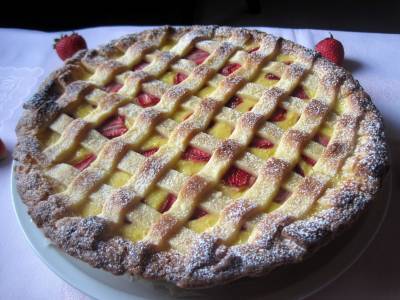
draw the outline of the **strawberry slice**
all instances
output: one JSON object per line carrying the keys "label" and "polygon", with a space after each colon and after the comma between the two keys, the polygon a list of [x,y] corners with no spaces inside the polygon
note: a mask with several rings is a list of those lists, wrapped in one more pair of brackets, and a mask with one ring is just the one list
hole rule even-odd
{"label": "strawberry slice", "polygon": [[208,212],[203,209],[199,207],[197,207],[191,217],[190,220],[195,220],[200,218],[208,214]]}
{"label": "strawberry slice", "polygon": [[302,176],[303,177],[305,177],[305,175],[304,171],[299,164],[297,164],[294,169],[294,173],[295,172]]}
{"label": "strawberry slice", "polygon": [[326,136],[322,134],[318,134],[314,137],[314,141],[315,141],[326,147],[329,143],[330,140],[329,137]]}
{"label": "strawberry slice", "polygon": [[105,91],[109,93],[116,93],[121,89],[123,85],[119,83],[115,82],[110,82],[112,83],[107,84],[104,88]]}
{"label": "strawberry slice", "polygon": [[198,65],[202,64],[209,55],[209,53],[203,50],[196,48],[194,48],[189,54],[187,57],[187,59],[192,61],[196,63]]}
{"label": "strawberry slice", "polygon": [[156,105],[160,100],[161,99],[153,95],[146,93],[140,93],[136,98],[140,106],[141,106],[144,108]]}
{"label": "strawberry slice", "polygon": [[273,201],[277,203],[283,203],[291,194],[292,193],[283,189],[280,189],[278,193],[274,199]]}
{"label": "strawberry slice", "polygon": [[146,62],[142,62],[136,65],[132,68],[132,71],[136,71],[141,70],[147,66],[148,65],[150,64]]}
{"label": "strawberry slice", "polygon": [[248,51],[248,53],[252,53],[258,50],[259,50],[260,47],[256,47]]}
{"label": "strawberry slice", "polygon": [[266,79],[271,80],[280,80],[280,77],[277,76],[271,73],[267,73],[265,76]]}
{"label": "strawberry slice", "polygon": [[7,150],[5,145],[3,141],[0,138],[0,161],[6,159],[7,157]]}
{"label": "strawberry slice", "polygon": [[96,155],[92,154],[90,154],[87,156],[82,160],[74,164],[73,167],[77,168],[78,170],[82,171],[88,167],[89,167],[90,164],[96,159]]}
{"label": "strawberry slice", "polygon": [[287,110],[283,108],[279,107],[278,107],[270,118],[270,121],[274,122],[278,122],[283,121],[286,117]]}
{"label": "strawberry slice", "polygon": [[317,162],[313,159],[303,154],[302,153],[301,157],[306,163],[312,166],[314,166],[316,163]]}
{"label": "strawberry slice", "polygon": [[160,213],[163,213],[167,211],[171,208],[173,204],[176,200],[177,198],[174,194],[170,193],[167,196],[160,209]]}
{"label": "strawberry slice", "polygon": [[182,73],[177,73],[174,77],[174,81],[173,79],[174,85],[178,84],[183,81],[188,77],[186,74]]}
{"label": "strawberry slice", "polygon": [[105,123],[98,128],[98,131],[104,136],[111,139],[119,136],[125,133],[128,129],[125,125],[125,119],[123,116],[117,115],[117,116],[109,118],[109,119],[105,121]]}
{"label": "strawberry slice", "polygon": [[255,137],[251,143],[250,146],[251,147],[259,148],[264,149],[268,149],[273,147],[275,145],[272,142],[266,139],[261,138],[257,137]]}
{"label": "strawberry slice", "polygon": [[305,100],[309,99],[309,98],[307,94],[302,86],[298,86],[294,91],[291,96],[299,98]]}
{"label": "strawberry slice", "polygon": [[232,63],[227,65],[220,70],[220,74],[227,76],[234,72],[241,67],[241,65],[237,63]]}
{"label": "strawberry slice", "polygon": [[191,146],[190,145],[182,155],[182,159],[184,160],[188,160],[198,162],[206,162],[210,159],[211,155],[197,148]]}
{"label": "strawberry slice", "polygon": [[245,187],[249,187],[255,180],[254,176],[253,176],[245,171],[240,169],[233,166],[232,166],[223,177],[223,181],[225,185],[231,186],[239,188]]}
{"label": "strawberry slice", "polygon": [[159,148],[150,148],[152,149],[145,150],[141,152],[142,155],[146,157],[152,156],[153,154],[157,152]]}
{"label": "strawberry slice", "polygon": [[240,105],[242,102],[243,104],[243,100],[240,96],[234,95],[236,96],[231,97],[229,101],[227,102],[226,106],[231,108],[233,109]]}

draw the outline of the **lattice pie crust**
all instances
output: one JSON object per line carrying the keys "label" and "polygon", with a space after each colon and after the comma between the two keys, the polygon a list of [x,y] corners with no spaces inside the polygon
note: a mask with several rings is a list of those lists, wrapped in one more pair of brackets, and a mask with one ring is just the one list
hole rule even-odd
{"label": "lattice pie crust", "polygon": [[258,31],[212,26],[195,26],[179,28],[164,27],[126,36],[96,50],[80,51],[47,79],[36,94],[24,106],[25,112],[17,127],[18,142],[15,152],[15,171],[19,192],[35,222],[56,245],[71,255],[116,274],[129,273],[153,279],[164,280],[186,288],[208,287],[248,276],[262,275],[278,266],[298,262],[351,224],[373,198],[387,167],[387,151],[381,117],[368,96],[348,72],[320,57],[313,51],[289,41]]}

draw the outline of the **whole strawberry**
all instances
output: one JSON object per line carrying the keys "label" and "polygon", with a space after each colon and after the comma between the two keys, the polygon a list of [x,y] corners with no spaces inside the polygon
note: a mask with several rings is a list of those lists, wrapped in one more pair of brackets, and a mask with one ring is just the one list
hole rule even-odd
{"label": "whole strawberry", "polygon": [[7,151],[5,145],[1,139],[0,140],[0,161],[6,159],[7,157]]}
{"label": "whole strawberry", "polygon": [[71,57],[78,51],[82,49],[87,49],[87,45],[85,40],[83,37],[76,33],[72,33],[71,35],[61,35],[61,37],[56,39],[54,44],[53,47],[56,51],[59,57],[63,60],[65,60]]}
{"label": "whole strawberry", "polygon": [[340,66],[342,65],[344,58],[344,48],[341,42],[333,38],[332,34],[330,34],[330,37],[322,40],[315,46],[315,50],[321,54],[321,55],[329,60],[334,63]]}

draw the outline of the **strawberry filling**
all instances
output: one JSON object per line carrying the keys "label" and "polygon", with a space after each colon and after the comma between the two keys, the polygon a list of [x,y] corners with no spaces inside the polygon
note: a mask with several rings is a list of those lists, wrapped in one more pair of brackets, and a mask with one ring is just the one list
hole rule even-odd
{"label": "strawberry filling", "polygon": [[313,159],[305,155],[301,155],[301,158],[308,164],[312,166],[314,166],[316,163],[317,162]]}
{"label": "strawberry filling", "polygon": [[292,193],[283,189],[280,189],[278,193],[274,199],[273,201],[277,203],[283,203],[290,195]]}
{"label": "strawberry filling", "polygon": [[294,91],[291,96],[299,98],[305,100],[309,99],[309,98],[306,92],[305,92],[303,87],[302,86],[298,86],[300,87],[297,87]]}
{"label": "strawberry filling", "polygon": [[203,50],[196,48],[194,48],[189,54],[187,57],[187,59],[192,61],[196,63],[198,65],[202,64],[209,55],[209,53]]}
{"label": "strawberry filling", "polygon": [[330,138],[326,136],[321,134],[317,134],[314,138],[314,142],[315,141],[326,147],[328,145]]}
{"label": "strawberry filling", "polygon": [[123,116],[117,115],[117,116],[109,118],[105,123],[98,128],[98,131],[104,136],[111,139],[120,136],[125,133],[128,129],[125,125],[125,119]]}
{"label": "strawberry filling", "polygon": [[254,182],[255,180],[254,176],[253,176],[245,171],[240,169],[233,166],[227,171],[228,172],[224,175],[223,180],[224,184],[230,186],[239,188],[251,186]]}
{"label": "strawberry filling", "polygon": [[292,61],[284,61],[283,63],[286,65],[291,65],[292,63]]}
{"label": "strawberry filling", "polygon": [[173,194],[169,193],[167,196],[160,209],[160,213],[163,213],[167,211],[171,208],[173,204],[176,201],[177,197]]}
{"label": "strawberry filling", "polygon": [[146,62],[142,62],[136,65],[132,68],[132,71],[136,71],[141,70],[147,66],[148,65],[150,64]]}
{"label": "strawberry filling", "polygon": [[259,50],[260,47],[256,47],[248,51],[248,53],[252,53],[258,50]]}
{"label": "strawberry filling", "polygon": [[184,160],[188,160],[198,162],[206,162],[210,159],[211,155],[197,148],[189,146],[186,150],[182,155],[182,159]]}
{"label": "strawberry filling", "polygon": [[229,75],[241,67],[241,65],[237,63],[232,63],[227,65],[220,70],[220,74],[225,75],[223,76],[227,76]]}
{"label": "strawberry filling", "polygon": [[239,96],[234,95],[236,96],[231,97],[229,101],[227,102],[226,106],[229,107],[233,109],[240,105],[242,102],[243,104],[243,99]]}
{"label": "strawberry filling", "polygon": [[251,143],[250,146],[251,147],[259,148],[264,149],[268,149],[273,147],[275,145],[272,142],[266,139],[261,138],[257,137],[255,137]]}
{"label": "strawberry filling", "polygon": [[270,118],[270,121],[275,122],[279,122],[285,120],[287,111],[284,108],[278,107]]}
{"label": "strawberry filling", "polygon": [[200,218],[208,214],[208,212],[203,209],[199,207],[197,207],[191,217],[190,220],[195,220]]}
{"label": "strawberry filling", "polygon": [[280,77],[277,76],[271,73],[267,73],[265,76],[266,79],[271,80],[280,80]]}
{"label": "strawberry filling", "polygon": [[85,169],[96,159],[96,155],[92,154],[90,154],[87,156],[82,160],[77,163],[76,162],[73,166],[79,170],[79,171],[83,171]]}
{"label": "strawberry filling", "polygon": [[186,74],[181,73],[177,73],[174,77],[174,81],[173,79],[174,85],[178,84],[183,81],[188,77]]}
{"label": "strawberry filling", "polygon": [[116,93],[121,89],[123,85],[119,83],[115,82],[110,82],[112,83],[107,84],[104,88],[105,91],[109,93]]}
{"label": "strawberry filling", "polygon": [[146,157],[150,157],[151,156],[158,151],[158,148],[150,148],[152,149],[145,150],[141,152],[142,155]]}
{"label": "strawberry filling", "polygon": [[161,99],[153,95],[146,93],[140,93],[136,98],[140,106],[141,106],[144,108],[156,105],[160,100]]}

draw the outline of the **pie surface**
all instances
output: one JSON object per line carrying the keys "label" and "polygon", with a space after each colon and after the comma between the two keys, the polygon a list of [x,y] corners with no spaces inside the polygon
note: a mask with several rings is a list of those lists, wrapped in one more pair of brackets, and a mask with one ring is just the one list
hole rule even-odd
{"label": "pie surface", "polygon": [[163,27],[123,37],[97,49],[80,51],[47,79],[36,94],[24,105],[25,111],[17,127],[18,144],[14,153],[17,187],[34,221],[55,244],[69,254],[115,274],[129,273],[151,279],[167,281],[185,288],[209,287],[247,276],[260,276],[279,266],[298,262],[350,226],[365,209],[378,189],[388,164],[382,119],[369,97],[347,71],[332,64],[312,51],[290,41],[257,31],[215,26],[195,26],[178,28]]}

